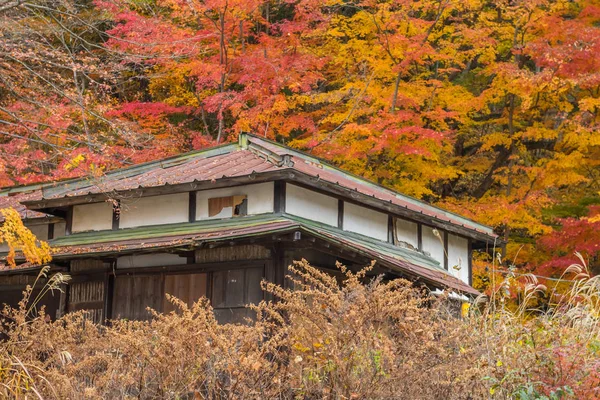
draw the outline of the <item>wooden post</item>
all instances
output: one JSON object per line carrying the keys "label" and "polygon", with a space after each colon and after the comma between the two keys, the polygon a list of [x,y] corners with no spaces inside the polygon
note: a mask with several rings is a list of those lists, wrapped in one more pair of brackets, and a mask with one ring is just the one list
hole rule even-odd
{"label": "wooden post", "polygon": [[285,213],[286,193],[286,185],[285,181],[279,181],[274,181],[274,213]]}
{"label": "wooden post", "polygon": [[472,272],[472,255],[473,257],[472,248],[472,241],[470,238],[468,241],[468,281],[470,286],[472,286],[473,275]]}
{"label": "wooden post", "polygon": [[339,229],[343,229],[344,209],[344,201],[340,199],[338,201],[338,227]]}
{"label": "wooden post", "polygon": [[422,228],[422,224],[418,223],[417,226],[417,234],[418,246],[418,250],[422,252],[423,250],[423,243]]}
{"label": "wooden post", "polygon": [[197,199],[197,195],[195,191],[191,191],[190,193],[189,191],[189,222],[195,222],[196,220],[196,215]]}
{"label": "wooden post", "polygon": [[108,320],[112,319],[112,314],[114,291],[114,275],[113,271],[116,267],[116,260],[110,261],[110,270],[106,274],[105,282],[104,299],[104,322]]}
{"label": "wooden post", "polygon": [[448,250],[449,249],[448,242],[448,233],[440,230],[439,232],[444,235],[443,239],[444,253],[444,266],[445,270],[449,270]]}
{"label": "wooden post", "polygon": [[69,287],[65,284],[61,284],[61,289],[59,302],[59,306],[57,311],[56,316],[57,319],[62,317],[66,314],[67,310],[68,296]]}
{"label": "wooden post", "polygon": [[54,237],[54,225],[55,224],[51,223],[49,224],[48,225],[48,240],[52,240]]}

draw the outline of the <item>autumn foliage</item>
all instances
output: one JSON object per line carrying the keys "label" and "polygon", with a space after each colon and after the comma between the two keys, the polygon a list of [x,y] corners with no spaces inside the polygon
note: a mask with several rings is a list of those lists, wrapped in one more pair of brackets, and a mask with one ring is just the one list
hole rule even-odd
{"label": "autumn foliage", "polygon": [[600,3],[596,0],[461,1],[435,0],[344,1],[184,0],[9,1],[0,1],[0,184],[26,183],[89,174],[97,176],[107,170],[231,140],[241,131],[250,131],[320,156],[352,172],[492,225],[508,244],[504,255],[525,271],[560,276],[575,250],[587,250],[591,267],[598,267],[598,241],[567,240],[597,231],[589,220],[600,202],[600,74]]}
{"label": "autumn foliage", "polygon": [[0,243],[5,243],[8,247],[8,252],[6,256],[6,263],[10,267],[15,267],[16,263],[15,259],[17,251],[21,253],[29,265],[36,266],[41,266],[50,262],[52,258],[50,246],[44,241],[38,240],[34,234],[24,225],[18,212],[12,208],[0,209],[3,218],[3,222],[0,226]]}

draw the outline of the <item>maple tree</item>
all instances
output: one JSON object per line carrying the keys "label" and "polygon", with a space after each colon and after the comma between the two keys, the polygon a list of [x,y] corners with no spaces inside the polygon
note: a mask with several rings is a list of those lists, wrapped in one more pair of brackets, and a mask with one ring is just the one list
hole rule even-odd
{"label": "maple tree", "polygon": [[18,212],[12,208],[0,209],[3,218],[3,222],[0,226],[0,243],[5,243],[8,247],[8,253],[6,260],[10,267],[15,267],[15,262],[16,252],[20,251],[28,262],[34,265],[42,265],[52,261],[51,250],[47,242],[38,240],[35,236],[23,223]]}
{"label": "maple tree", "polygon": [[[600,3],[596,0],[463,1],[433,0],[278,1],[252,0],[103,0],[89,1],[0,0],[0,160],[0,181],[3,185],[87,174],[100,175],[104,170],[232,140],[240,130],[250,131],[312,153],[360,175],[491,225],[508,242],[503,255],[525,269],[557,275],[562,267],[547,268],[550,257],[578,250],[590,251],[590,266],[597,266],[597,255],[584,234],[596,226],[586,216],[600,200],[600,134]],[[587,211],[576,215],[559,211],[584,207]]]}

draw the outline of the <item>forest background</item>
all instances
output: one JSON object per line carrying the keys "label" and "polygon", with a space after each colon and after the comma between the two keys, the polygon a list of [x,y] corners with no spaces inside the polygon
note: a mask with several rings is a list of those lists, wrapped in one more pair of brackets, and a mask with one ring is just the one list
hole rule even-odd
{"label": "forest background", "polygon": [[[303,150],[371,180],[490,225],[508,244],[501,252],[505,266],[491,271],[489,259],[477,262],[473,285],[483,290],[510,277],[511,296],[519,296],[522,274],[532,273],[541,277],[560,277],[579,251],[596,274],[600,267],[600,3],[596,0],[421,0],[280,0],[276,1],[238,0],[0,0],[0,186],[23,184],[87,175],[100,176],[107,170],[232,141],[240,131],[249,131]],[[557,283],[541,279],[549,287]]]}

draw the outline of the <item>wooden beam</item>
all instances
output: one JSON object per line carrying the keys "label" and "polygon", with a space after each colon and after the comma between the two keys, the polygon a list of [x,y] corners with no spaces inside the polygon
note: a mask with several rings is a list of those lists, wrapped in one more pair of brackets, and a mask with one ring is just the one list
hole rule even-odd
{"label": "wooden beam", "polygon": [[422,228],[422,224],[418,223],[417,226],[417,230],[418,250],[422,252],[423,250],[423,239]]}
{"label": "wooden beam", "polygon": [[47,237],[48,235],[48,240],[52,240],[54,237],[54,223],[49,223],[48,226],[48,230]]}
{"label": "wooden beam", "polygon": [[172,274],[196,272],[209,272],[227,269],[236,269],[250,267],[256,267],[264,265],[269,260],[263,259],[249,259],[247,260],[242,260],[204,263],[184,264],[168,266],[154,267],[146,267],[148,268],[139,267],[116,269],[114,271],[115,276],[133,274],[156,274],[167,273]]}
{"label": "wooden beam", "polygon": [[339,229],[343,229],[344,211],[344,202],[342,199],[338,199],[338,222],[337,226]]}
{"label": "wooden beam", "polygon": [[192,191],[190,192],[189,193],[189,222],[194,222],[196,221],[196,217],[197,197],[197,193],[196,191]]}
{"label": "wooden beam", "polygon": [[388,242],[394,244],[395,244],[395,240],[394,239],[395,235],[394,228],[394,220],[393,222],[394,217],[392,215],[388,215]]}
{"label": "wooden beam", "polygon": [[468,282],[471,287],[473,282],[472,265],[472,261],[473,251],[472,240],[469,239],[468,242]]}
{"label": "wooden beam", "polygon": [[274,182],[274,212],[279,213],[285,213],[286,197],[286,184],[284,180],[279,180]]}

